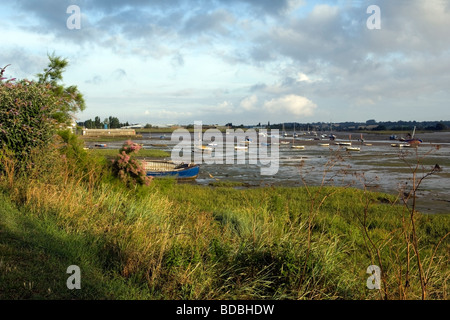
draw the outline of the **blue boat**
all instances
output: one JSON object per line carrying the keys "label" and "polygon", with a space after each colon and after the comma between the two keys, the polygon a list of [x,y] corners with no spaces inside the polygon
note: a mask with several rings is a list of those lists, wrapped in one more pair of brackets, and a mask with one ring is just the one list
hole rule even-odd
{"label": "blue boat", "polygon": [[156,177],[174,177],[178,179],[186,180],[191,179],[196,179],[199,174],[200,165],[191,163],[187,164],[183,163],[177,164],[173,162],[169,161],[160,161],[154,160],[152,161],[142,161],[147,176]]}

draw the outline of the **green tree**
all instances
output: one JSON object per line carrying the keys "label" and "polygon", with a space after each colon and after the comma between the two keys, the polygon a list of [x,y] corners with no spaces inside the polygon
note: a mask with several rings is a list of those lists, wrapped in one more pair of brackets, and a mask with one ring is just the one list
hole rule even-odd
{"label": "green tree", "polygon": [[447,128],[447,127],[442,121],[437,123],[435,129],[436,127],[437,132],[438,131],[446,130]]}
{"label": "green tree", "polygon": [[83,96],[76,86],[65,86],[60,83],[63,79],[62,75],[69,63],[67,60],[52,54],[53,55],[48,55],[49,61],[47,68],[45,68],[43,73],[37,74],[39,84],[45,84],[50,85],[51,90],[56,97],[62,99],[58,109],[54,113],[52,117],[60,123],[71,123],[73,118],[73,114],[79,111],[83,111],[85,108],[85,102]]}
{"label": "green tree", "polygon": [[94,126],[96,129],[100,129],[102,128],[102,124],[99,116],[96,116],[94,120]]}
{"label": "green tree", "polygon": [[109,119],[109,124],[111,129],[116,129],[121,127],[121,125],[119,119],[116,117],[114,117],[110,116]]}

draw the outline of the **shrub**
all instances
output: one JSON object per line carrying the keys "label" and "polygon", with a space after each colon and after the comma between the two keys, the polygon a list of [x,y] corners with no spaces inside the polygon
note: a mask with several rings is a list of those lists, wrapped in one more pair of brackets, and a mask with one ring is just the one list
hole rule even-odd
{"label": "shrub", "polygon": [[113,174],[123,181],[127,186],[142,185],[149,185],[152,179],[151,177],[147,177],[146,172],[141,163],[137,159],[132,159],[131,155],[138,152],[142,147],[139,145],[128,140],[119,151],[120,153],[118,154],[116,159],[112,160],[112,166]]}
{"label": "shrub", "polygon": [[18,165],[23,165],[29,158],[34,149],[43,149],[49,144],[55,132],[57,123],[52,117],[60,102],[51,91],[49,85],[41,84],[26,80],[22,80],[17,82],[12,81],[0,82],[0,148],[9,150],[18,161]]}

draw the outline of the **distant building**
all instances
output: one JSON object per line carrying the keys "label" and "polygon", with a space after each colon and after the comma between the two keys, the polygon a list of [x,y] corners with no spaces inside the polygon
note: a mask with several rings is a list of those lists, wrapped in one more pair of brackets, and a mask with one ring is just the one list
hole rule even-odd
{"label": "distant building", "polygon": [[145,125],[141,124],[132,124],[132,125],[121,127],[121,129],[141,129],[145,127]]}

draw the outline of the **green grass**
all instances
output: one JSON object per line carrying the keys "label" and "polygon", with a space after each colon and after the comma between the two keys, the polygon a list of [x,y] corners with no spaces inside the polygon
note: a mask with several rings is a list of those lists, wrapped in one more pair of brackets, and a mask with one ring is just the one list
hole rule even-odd
{"label": "green grass", "polygon": [[[379,291],[366,289],[367,266],[379,263],[375,248],[370,244],[365,231],[379,250],[385,273],[388,297],[393,300],[402,297],[420,299],[420,288],[415,254],[405,241],[405,234],[409,234],[408,213],[393,196],[348,188],[322,187],[297,188],[275,187],[245,189],[232,183],[216,184],[212,187],[179,184],[173,179],[154,180],[150,186],[127,189],[116,181],[103,178],[105,172],[68,170],[66,162],[56,157],[38,164],[43,167],[31,177],[9,179],[7,174],[0,178],[0,262],[0,298],[11,299],[380,299]],[[450,245],[448,241],[440,241],[450,229],[450,217],[446,215],[423,215],[415,213],[421,258],[429,274],[428,297],[432,299],[446,299],[449,274],[448,262]],[[66,267],[77,264],[82,270],[82,290],[68,292]],[[410,255],[410,286],[406,292],[398,292],[398,278],[404,281],[408,248]]]}
{"label": "green grass", "polygon": [[[5,195],[0,194],[0,299],[14,300],[19,299],[50,299],[54,300],[67,299],[105,299],[120,298],[123,291],[127,291],[125,282],[107,276],[109,271],[102,265],[101,259],[105,254],[102,249],[103,244],[101,240],[88,234],[70,234],[64,231],[53,218],[49,217],[39,219],[14,206]],[[68,290],[66,283],[69,276],[66,269],[71,265],[78,265],[81,269],[81,290]]]}
{"label": "green grass", "polygon": [[[169,152],[161,150],[155,149],[141,149],[138,154],[134,155],[135,156],[141,158],[141,157],[156,158],[166,158],[172,156]],[[87,151],[92,154],[109,158],[113,158],[119,153],[119,149],[91,149]]]}
{"label": "green grass", "polygon": [[120,141],[133,140],[138,140],[142,139],[142,135],[138,134],[137,134],[133,136],[101,136],[95,137],[97,136],[79,136],[81,140],[88,142],[113,142]]}

